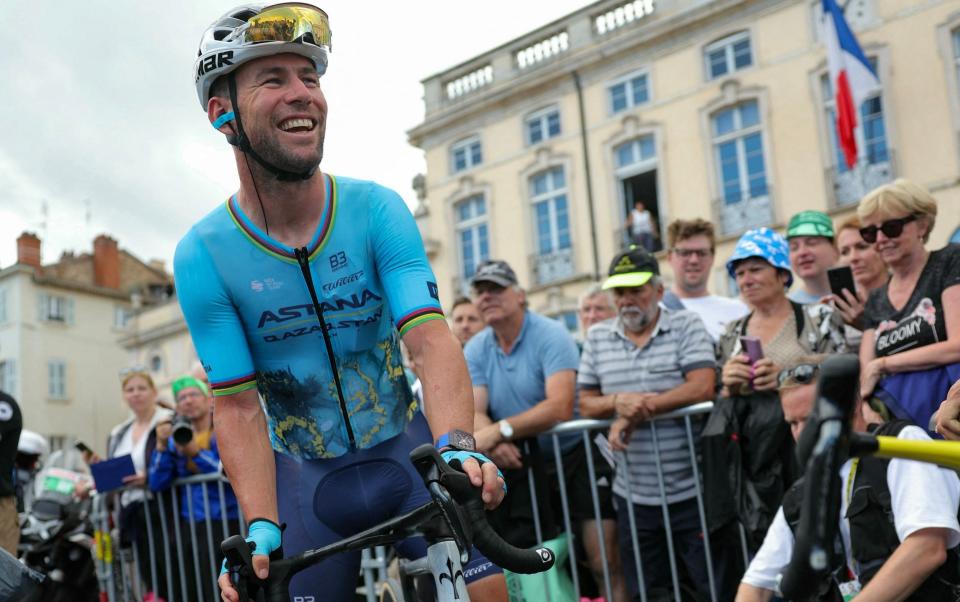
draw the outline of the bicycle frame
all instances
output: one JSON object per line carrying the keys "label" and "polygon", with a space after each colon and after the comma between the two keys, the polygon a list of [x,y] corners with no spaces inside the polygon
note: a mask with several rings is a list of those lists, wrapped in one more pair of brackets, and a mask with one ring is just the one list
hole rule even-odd
{"label": "bicycle frame", "polygon": [[332,555],[349,551],[356,551],[375,545],[388,545],[421,534],[428,542],[427,565],[433,575],[439,602],[468,600],[462,567],[474,542],[492,562],[516,572],[532,573],[548,570],[556,559],[550,549],[521,550],[509,545],[493,532],[487,523],[478,490],[473,487],[465,474],[448,465],[431,444],[424,444],[413,450],[409,457],[424,479],[432,499],[428,504],[322,548],[307,551],[290,558],[282,559],[282,551],[278,550],[271,554],[270,575],[266,580],[259,580],[252,571],[251,544],[238,535],[224,541],[222,547],[233,582],[242,602],[262,599],[266,602],[288,601],[290,582],[296,573]]}

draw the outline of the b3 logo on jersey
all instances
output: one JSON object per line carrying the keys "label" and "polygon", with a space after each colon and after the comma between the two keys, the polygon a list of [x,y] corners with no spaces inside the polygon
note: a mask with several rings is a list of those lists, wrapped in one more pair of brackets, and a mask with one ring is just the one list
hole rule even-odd
{"label": "b3 logo on jersey", "polygon": [[343,268],[347,267],[348,262],[346,257],[345,252],[341,251],[329,256],[329,260],[330,266],[333,271],[338,271]]}
{"label": "b3 logo on jersey", "polygon": [[434,282],[429,282],[428,280],[427,284],[428,292],[431,297],[439,301],[438,285]]}

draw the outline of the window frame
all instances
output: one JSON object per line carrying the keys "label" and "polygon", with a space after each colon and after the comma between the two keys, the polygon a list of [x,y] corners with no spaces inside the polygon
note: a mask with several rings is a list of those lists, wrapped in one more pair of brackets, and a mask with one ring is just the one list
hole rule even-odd
{"label": "window frame", "polygon": [[12,396],[18,397],[17,384],[17,380],[16,359],[12,357],[0,360],[0,389]]}
{"label": "window frame", "polygon": [[[478,166],[483,164],[483,153],[481,139],[479,134],[475,134],[458,140],[450,145],[448,160],[451,174],[458,174],[467,172]],[[464,167],[458,169],[456,156],[459,151],[464,151]],[[474,161],[473,150],[474,145],[480,157]]]}
{"label": "window frame", "polygon": [[[489,203],[485,192],[475,192],[459,199],[452,204],[454,221],[454,238],[457,251],[457,273],[462,283],[467,284],[474,274],[467,274],[463,248],[462,233],[468,230],[474,231],[473,249],[478,259],[475,263],[474,268],[491,256],[490,249],[491,238],[490,234]],[[478,199],[483,205],[483,214],[473,215],[465,219],[461,219],[459,214],[461,205],[476,202]],[[482,226],[486,226],[485,232],[487,251],[487,258],[483,257],[482,248],[479,233]]]}
{"label": "window frame", "polygon": [[[702,62],[704,70],[705,81],[713,81],[722,79],[736,73],[750,68],[756,65],[756,58],[750,29],[735,32],[722,37],[704,46],[702,50]],[[744,40],[748,42],[750,60],[749,64],[738,68],[736,64],[736,57],[733,46]],[[720,49],[724,49],[724,65],[727,70],[723,73],[713,76],[711,65],[710,55]]]}
{"label": "window frame", "polygon": [[[710,138],[711,156],[715,165],[719,198],[723,206],[732,206],[752,199],[770,197],[769,164],[767,153],[762,107],[759,99],[747,97],[715,109],[708,116],[708,123]],[[753,196],[750,192],[750,175],[747,168],[747,152],[745,146],[746,138],[758,134],[760,137],[760,150],[763,163],[763,173],[765,194]],[[726,181],[723,174],[723,162],[720,155],[720,146],[732,142],[736,142],[738,181],[741,195],[738,201],[729,202],[726,197]],[[734,110],[734,119],[740,122],[731,132],[717,135],[714,127],[715,121],[720,114],[729,110]],[[743,127],[741,108],[750,103],[755,104],[758,116],[757,123]]]}
{"label": "window frame", "polygon": [[65,360],[48,360],[47,364],[48,372],[48,399],[57,400],[67,400],[67,366]]}
{"label": "window frame", "polygon": [[[565,165],[552,165],[539,170],[528,176],[528,192],[534,233],[533,240],[536,257],[550,256],[573,250],[573,240],[569,185]],[[550,231],[550,250],[545,253],[541,250],[541,242],[537,210],[538,206],[547,203],[547,215]],[[546,177],[551,186],[553,182],[551,174],[559,172],[563,180],[562,186],[551,188],[544,192],[539,194],[534,191],[534,181],[541,177]],[[567,225],[566,230],[567,246],[562,246],[559,221],[559,213],[556,202],[561,196],[564,200]]]}
{"label": "window frame", "polygon": [[[526,115],[523,120],[523,133],[526,146],[533,146],[541,144],[553,138],[560,136],[563,132],[562,119],[559,106],[555,104],[541,108]],[[537,121],[543,129],[542,139],[536,141],[532,140],[530,125]],[[557,132],[553,134],[550,133],[549,126],[549,117],[556,114],[557,118]]]}
{"label": "window frame", "polygon": [[[645,67],[627,73],[607,82],[605,86],[606,104],[609,115],[616,115],[651,103],[653,96],[652,81],[650,77],[650,69]],[[625,89],[626,105],[620,109],[615,108],[613,97],[613,88],[620,85],[628,86],[628,84],[639,77],[643,77],[646,93],[646,98],[640,102],[635,102],[634,97],[634,91]]]}

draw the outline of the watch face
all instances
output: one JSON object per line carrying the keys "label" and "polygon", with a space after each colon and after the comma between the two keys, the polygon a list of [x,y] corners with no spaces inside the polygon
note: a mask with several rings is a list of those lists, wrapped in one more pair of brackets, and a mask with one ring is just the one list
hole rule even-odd
{"label": "watch face", "polygon": [[462,450],[467,450],[472,451],[476,449],[474,437],[468,433],[460,430],[454,430],[449,433],[450,439],[450,445],[455,448]]}

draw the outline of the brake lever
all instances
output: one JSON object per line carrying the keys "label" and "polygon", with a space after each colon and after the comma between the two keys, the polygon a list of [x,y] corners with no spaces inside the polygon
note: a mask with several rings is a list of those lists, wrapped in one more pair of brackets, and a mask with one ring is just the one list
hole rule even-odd
{"label": "brake lever", "polygon": [[249,602],[251,593],[255,595],[260,588],[261,584],[255,584],[251,592],[248,583],[253,580],[260,581],[253,571],[252,562],[252,551],[255,546],[254,542],[247,542],[241,535],[233,535],[221,543],[221,550],[225,557],[231,583],[238,593],[240,602]]}

